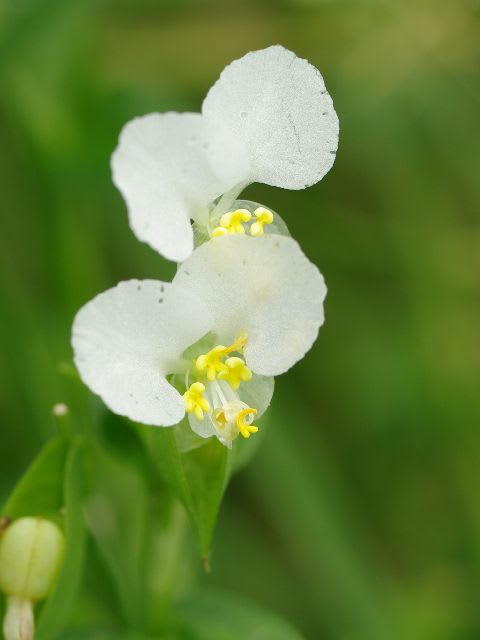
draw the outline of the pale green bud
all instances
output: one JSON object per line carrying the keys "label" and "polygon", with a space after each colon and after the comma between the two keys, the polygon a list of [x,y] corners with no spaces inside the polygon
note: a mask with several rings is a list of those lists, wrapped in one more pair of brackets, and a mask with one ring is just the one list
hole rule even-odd
{"label": "pale green bud", "polygon": [[65,544],[64,535],[57,525],[47,520],[39,518],[25,517],[11,523],[0,538],[0,590],[7,595],[7,610],[4,622],[5,640],[31,640],[34,632],[33,603],[47,597],[54,583],[62,562]]}

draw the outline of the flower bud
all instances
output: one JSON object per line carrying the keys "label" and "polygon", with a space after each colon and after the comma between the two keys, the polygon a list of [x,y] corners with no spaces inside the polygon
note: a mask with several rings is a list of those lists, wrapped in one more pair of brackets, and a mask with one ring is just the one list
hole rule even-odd
{"label": "flower bud", "polygon": [[25,517],[17,520],[8,526],[0,540],[0,589],[7,595],[7,610],[4,622],[5,640],[32,640],[34,631],[33,604],[47,597],[53,585],[62,561],[65,546],[64,535],[57,525],[41,518]]}

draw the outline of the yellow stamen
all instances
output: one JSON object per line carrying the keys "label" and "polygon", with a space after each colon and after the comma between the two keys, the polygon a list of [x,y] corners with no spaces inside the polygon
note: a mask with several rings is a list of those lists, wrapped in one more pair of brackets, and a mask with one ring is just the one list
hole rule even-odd
{"label": "yellow stamen", "polygon": [[245,438],[249,438],[252,433],[257,433],[259,428],[252,424],[247,424],[244,419],[248,415],[254,415],[257,413],[257,409],[247,407],[247,408],[242,410],[238,413],[236,418],[237,426],[241,435]]}
{"label": "yellow stamen", "polygon": [[243,348],[246,343],[248,336],[248,334],[244,333],[240,333],[237,337],[233,342],[232,344],[227,347],[226,348],[226,354],[228,354],[236,351],[238,352],[242,351]]}
{"label": "yellow stamen", "polygon": [[244,222],[249,222],[252,216],[251,212],[246,209],[239,209],[223,214],[220,219],[219,224],[212,232],[212,237],[217,237],[228,234],[232,235],[237,234],[243,235],[245,232]]}
{"label": "yellow stamen", "polygon": [[259,207],[253,211],[256,219],[253,223],[250,228],[250,234],[255,237],[263,236],[264,232],[264,225],[272,224],[273,220],[273,213],[269,210],[263,207]]}
{"label": "yellow stamen", "polygon": [[211,408],[209,402],[203,395],[206,386],[200,382],[194,382],[183,395],[187,412],[193,412],[195,416],[198,420],[203,421],[204,417],[204,412],[210,412]]}
{"label": "yellow stamen", "polygon": [[214,229],[212,233],[212,238],[219,237],[223,236],[228,234],[228,233],[227,229],[224,228],[219,226]]}
{"label": "yellow stamen", "polygon": [[211,350],[205,354],[200,355],[194,362],[196,367],[199,372],[205,372],[208,380],[213,381],[221,372],[223,375],[228,374],[229,370],[227,366],[222,360],[228,355],[233,352],[237,352],[241,351],[247,340],[247,334],[241,332],[231,345],[227,346],[221,345],[216,346]]}
{"label": "yellow stamen", "polygon": [[230,357],[224,362],[228,370],[219,372],[218,377],[219,379],[227,381],[234,390],[238,389],[242,381],[247,382],[252,379],[252,372],[246,365],[243,359],[239,357]]}
{"label": "yellow stamen", "polygon": [[208,380],[211,381],[215,380],[218,373],[228,370],[222,360],[225,356],[227,347],[222,345],[218,345],[205,354],[199,356],[195,361],[195,366],[199,372],[205,372]]}

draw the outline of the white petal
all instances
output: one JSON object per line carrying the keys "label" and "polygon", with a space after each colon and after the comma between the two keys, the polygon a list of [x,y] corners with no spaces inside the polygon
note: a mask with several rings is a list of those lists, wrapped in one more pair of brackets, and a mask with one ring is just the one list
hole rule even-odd
{"label": "white petal", "polygon": [[324,320],[323,303],[326,293],[326,287],[322,276],[316,266],[307,259],[296,242],[289,237],[274,235],[265,235],[259,238],[244,236],[225,236],[213,239],[199,247],[186,262],[179,267],[174,282],[200,296],[215,316],[214,332],[218,335],[220,343],[226,344],[243,331],[249,335],[244,354],[248,365],[256,374],[277,375],[287,370],[310,349]]}
{"label": "white petal", "polygon": [[238,393],[241,400],[251,407],[256,409],[257,413],[254,418],[254,422],[258,420],[264,413],[267,409],[271,401],[274,390],[274,378],[270,376],[266,376],[254,375],[249,383],[242,383]]}
{"label": "white petal", "polygon": [[190,426],[194,433],[203,438],[208,438],[212,436],[216,435],[216,431],[211,419],[208,414],[204,414],[204,420],[202,421],[198,420],[193,413],[188,413],[188,418]]}
{"label": "white petal", "polygon": [[320,72],[312,65],[281,46],[277,45],[263,50],[249,53],[242,58],[233,62],[224,69],[219,79],[210,90],[203,104],[202,111],[207,119],[222,123],[233,132],[239,145],[243,145],[250,159],[251,165],[250,180],[290,189],[302,189],[319,181],[332,166],[337,148],[339,127],[336,113]]}
{"label": "white petal", "polygon": [[72,344],[75,356],[75,363],[82,379],[89,388],[101,397],[112,411],[136,421],[157,426],[168,426],[178,423],[185,414],[183,397],[167,381],[165,377],[186,348],[211,329],[213,318],[209,311],[194,294],[181,290],[173,284],[150,280],[130,280],[100,294],[84,306],[78,313],[75,319],[72,332]]}
{"label": "white petal", "polygon": [[[183,261],[193,251],[193,235],[189,219],[201,219],[207,216],[210,204],[218,196],[242,179],[245,171],[245,165],[241,157],[232,155],[229,149],[231,142],[230,134],[220,131],[221,124],[215,127],[215,137],[211,133],[212,125],[205,123],[199,114],[155,113],[131,120],[122,130],[118,146],[112,157],[113,180],[125,199],[128,209],[130,225],[137,237],[148,244],[169,260]],[[218,175],[213,172],[211,158],[219,168]]]}

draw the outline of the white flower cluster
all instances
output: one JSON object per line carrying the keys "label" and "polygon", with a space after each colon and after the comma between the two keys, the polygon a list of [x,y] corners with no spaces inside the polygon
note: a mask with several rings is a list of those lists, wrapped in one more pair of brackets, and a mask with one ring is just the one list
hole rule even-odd
{"label": "white flower cluster", "polygon": [[227,66],[204,100],[201,114],[182,113],[150,114],[127,123],[121,134],[119,144],[112,157],[113,180],[127,203],[130,225],[135,235],[168,259],[180,263],[172,283],[132,280],[118,284],[87,303],[75,317],[72,340],[77,367],[84,382],[115,412],[147,425],[170,426],[180,423],[187,412],[192,431],[203,437],[215,436],[228,447],[240,435],[247,438],[259,429],[252,423],[267,409],[273,393],[273,377],[286,371],[305,355],[315,340],[324,319],[323,306],[326,290],[322,275],[290,237],[280,216],[265,206],[236,198],[249,183],[258,182],[289,189],[304,189],[321,179],[333,164],[338,142],[338,120],[319,70],[279,45],[249,54]]}

